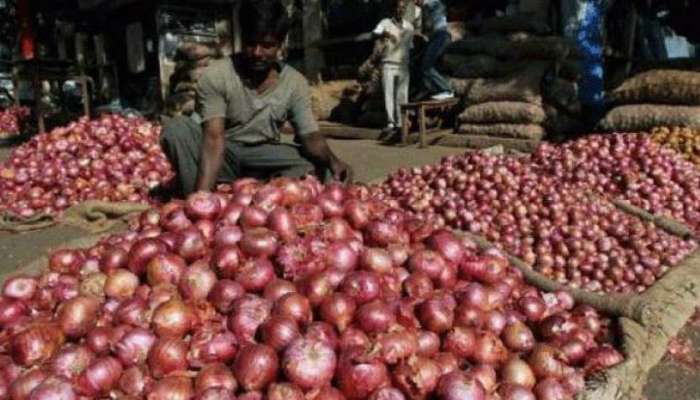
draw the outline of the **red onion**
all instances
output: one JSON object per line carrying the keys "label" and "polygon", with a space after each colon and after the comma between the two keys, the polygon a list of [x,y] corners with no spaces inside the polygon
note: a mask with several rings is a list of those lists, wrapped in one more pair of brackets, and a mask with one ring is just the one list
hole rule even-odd
{"label": "red onion", "polygon": [[345,396],[337,389],[331,386],[327,386],[320,389],[307,392],[307,400],[345,400]]}
{"label": "red onion", "polygon": [[212,388],[222,388],[232,392],[235,392],[238,386],[231,369],[222,363],[214,363],[203,367],[195,379],[195,393],[200,394]]}
{"label": "red onion", "polygon": [[348,272],[354,270],[358,263],[358,253],[349,243],[340,241],[331,244],[326,251],[324,259],[328,268]]}
{"label": "red onion", "polygon": [[147,399],[152,400],[186,400],[194,398],[194,391],[191,380],[190,378],[177,376],[172,376],[170,377],[166,377],[154,383],[152,387],[148,390]]}
{"label": "red onion", "polygon": [[380,388],[388,385],[390,381],[389,373],[385,365],[377,360],[364,362],[359,360],[354,352],[341,355],[336,375],[336,379],[338,387],[348,400],[358,400],[367,398],[375,391]]}
{"label": "red onion", "polygon": [[260,339],[263,343],[278,351],[284,350],[290,343],[301,336],[298,326],[295,320],[284,316],[273,316],[262,324],[259,329]]}
{"label": "red onion", "polygon": [[499,387],[498,392],[503,400],[537,400],[534,394],[531,390],[521,386],[515,385],[506,384]]}
{"label": "red onion", "polygon": [[438,230],[431,235],[427,240],[427,244],[430,248],[439,253],[447,260],[453,263],[459,264],[464,256],[464,251],[461,243],[454,233],[446,230]]}
{"label": "red onion", "polygon": [[240,247],[243,252],[252,257],[265,256],[271,256],[278,250],[278,242],[277,235],[272,231],[265,228],[256,228],[248,230],[244,233],[240,243]]}
{"label": "red onion", "polygon": [[252,295],[247,295],[235,301],[228,320],[228,327],[236,336],[240,343],[250,343],[254,342],[254,337],[259,326],[270,316],[272,305],[268,300]]}
{"label": "red onion", "polygon": [[77,377],[91,364],[95,357],[94,353],[92,352],[86,347],[82,345],[75,345],[71,344],[61,349],[55,356],[52,361],[52,371],[58,376],[69,379],[73,379]]}
{"label": "red onion", "polygon": [[564,356],[559,349],[556,348],[549,345],[540,343],[541,344],[537,344],[529,356],[527,361],[536,377],[542,379],[549,377],[560,378],[564,375]]}
{"label": "red onion", "polygon": [[193,325],[193,312],[188,305],[177,299],[171,299],[157,307],[153,313],[152,323],[154,332],[160,337],[182,337],[192,329]]}
{"label": "red onion", "polygon": [[[360,330],[352,327],[349,327],[344,331],[340,337],[339,342],[339,346],[341,350],[345,350],[357,348],[368,349],[370,345],[370,340],[366,334]],[[439,345],[439,337],[438,339],[438,347]]]}
{"label": "red onion", "polygon": [[436,362],[429,358],[417,356],[419,357],[412,357],[398,365],[393,372],[393,380],[397,387],[413,399],[424,399],[437,387],[441,374],[441,370]]}
{"label": "red onion", "polygon": [[72,387],[71,383],[62,378],[54,377],[50,377],[45,380],[30,393],[29,400],[47,400],[52,399],[71,400],[78,399]]}
{"label": "red onion", "polygon": [[129,252],[127,265],[130,271],[139,276],[143,275],[146,269],[146,265],[156,256],[166,252],[166,246],[162,241],[155,239],[141,239],[133,244]]}
{"label": "red onion", "polygon": [[418,350],[418,338],[415,332],[404,330],[396,330],[380,335],[378,342],[382,357],[385,362],[389,364],[395,364],[416,354]]}
{"label": "red onion", "polygon": [[399,390],[395,388],[391,387],[387,387],[377,390],[379,391],[374,392],[370,398],[370,400],[405,400],[406,398],[403,393]]}
{"label": "red onion", "polygon": [[79,296],[62,304],[58,311],[57,319],[62,330],[65,335],[70,338],[79,338],[84,336],[94,325],[96,321],[100,306],[98,300],[92,297],[83,296]]}
{"label": "red onion", "polygon": [[78,273],[83,257],[77,250],[61,249],[53,252],[49,259],[48,266],[51,271],[68,274],[74,274]]}
{"label": "red onion", "polygon": [[174,372],[187,370],[188,365],[187,360],[187,354],[188,348],[186,344],[182,339],[176,338],[162,338],[155,342],[148,355],[148,365],[154,378],[160,378]]}
{"label": "red onion", "polygon": [[268,400],[305,400],[304,392],[296,386],[292,384],[286,383],[272,383],[268,388],[266,398]]}
{"label": "red onion", "polygon": [[366,303],[376,299],[379,295],[379,291],[380,281],[379,277],[376,273],[364,271],[358,271],[350,274],[346,277],[342,285],[342,291],[355,300],[358,305]]}
{"label": "red onion", "polygon": [[[195,397],[196,400],[237,400],[233,392],[224,388],[220,387],[214,387],[216,388],[211,388],[204,391]],[[242,396],[237,398],[239,399],[243,398]]]}
{"label": "red onion", "polygon": [[[220,226],[214,236],[214,243],[217,248],[219,248],[236,245],[241,240],[242,236],[242,230],[237,226]],[[219,224],[223,223],[223,221],[219,219]]]}
{"label": "red onion", "polygon": [[7,279],[4,284],[2,293],[4,297],[9,298],[26,301],[31,299],[37,291],[37,280],[36,278],[24,275],[19,275]]}
{"label": "red onion", "polygon": [[154,257],[146,266],[146,274],[149,285],[154,286],[161,284],[169,284],[178,285],[182,277],[185,273],[187,265],[184,259],[174,254],[161,254]]}
{"label": "red onion", "polygon": [[233,371],[238,382],[243,389],[248,391],[265,389],[276,377],[279,366],[279,360],[275,351],[271,347],[258,344],[251,344],[242,348],[235,360],[233,367]]}
{"label": "red onion", "polygon": [[531,330],[524,324],[520,322],[515,322],[505,327],[502,336],[503,342],[510,351],[525,353],[528,352],[535,346],[535,339]]}
{"label": "red onion", "polygon": [[188,262],[193,262],[205,256],[208,250],[206,241],[200,230],[195,227],[189,227],[177,232],[175,240],[175,247],[177,254]]}
{"label": "red onion", "polygon": [[553,378],[549,377],[542,380],[538,382],[533,391],[537,398],[543,400],[551,400],[570,399],[573,397],[566,393],[566,391],[562,384]]}
{"label": "red onion", "polygon": [[116,319],[119,323],[127,324],[144,327],[148,327],[150,325],[151,317],[147,308],[146,302],[140,298],[134,297],[133,299],[124,301],[120,303],[119,307],[115,313]]}
{"label": "red onion", "polygon": [[297,238],[297,228],[293,218],[289,211],[282,207],[278,207],[271,212],[267,219],[267,227],[279,235],[283,242],[289,242]]}
{"label": "red onion", "polygon": [[220,278],[233,278],[243,261],[243,255],[236,245],[225,245],[216,248],[212,254],[211,263],[212,268]]}
{"label": "red onion", "polygon": [[261,292],[275,277],[274,268],[271,262],[267,259],[259,256],[258,258],[250,259],[243,263],[235,274],[234,279],[248,292]]}
{"label": "red onion", "polygon": [[97,355],[106,355],[110,350],[112,344],[111,337],[111,330],[106,327],[96,327],[89,332],[85,340],[85,344],[91,351]]}
{"label": "red onion", "polygon": [[594,374],[600,371],[607,369],[620,363],[624,360],[623,355],[609,345],[603,345],[591,351],[586,355],[584,369],[585,373],[588,375]]}
{"label": "red onion", "polygon": [[266,286],[264,290],[263,295],[267,300],[274,302],[286,294],[296,292],[297,290],[293,283],[282,279],[275,279]]}
{"label": "red onion", "polygon": [[139,397],[143,395],[148,381],[149,380],[141,368],[137,367],[132,367],[124,371],[118,382],[118,388],[128,396]]}
{"label": "red onion", "polygon": [[127,333],[114,347],[114,353],[118,358],[124,367],[130,367],[144,364],[147,360],[150,349],[156,341],[156,336],[148,330],[138,327]]}
{"label": "red onion", "polygon": [[425,272],[431,279],[435,280],[439,279],[442,271],[447,265],[444,258],[438,253],[431,250],[424,249],[415,252],[408,260],[408,267],[411,272]]}
{"label": "red onion", "polygon": [[324,299],[320,307],[320,315],[323,320],[334,325],[338,331],[342,333],[349,325],[352,322],[356,308],[356,304],[352,298],[342,293],[338,293]]}
{"label": "red onion", "polygon": [[418,306],[418,318],[424,328],[438,334],[444,333],[452,327],[454,320],[454,311],[443,301],[437,298],[433,298],[425,301]]}
{"label": "red onion", "polygon": [[437,394],[444,400],[485,400],[487,397],[487,393],[479,381],[461,371],[455,371],[440,378],[437,388]]}
{"label": "red onion", "polygon": [[2,298],[0,301],[0,326],[6,328],[15,325],[19,318],[28,314],[29,310],[26,303],[20,300],[13,300]]}
{"label": "red onion", "polygon": [[185,211],[188,217],[193,221],[201,219],[211,220],[215,220],[221,211],[221,204],[214,196],[214,195],[208,192],[197,192],[188,196],[185,203]]}
{"label": "red onion", "polygon": [[523,297],[519,302],[520,309],[522,313],[526,316],[528,320],[533,321],[540,321],[544,317],[545,313],[546,307],[543,301],[536,297]]}
{"label": "red onion", "polygon": [[216,283],[217,278],[215,273],[204,263],[193,263],[185,272],[180,281],[179,288],[184,298],[190,300],[205,300]]}
{"label": "red onion", "polygon": [[106,279],[104,286],[104,292],[106,296],[120,300],[130,299],[133,296],[136,289],[139,285],[139,277],[127,270],[123,269],[115,269]]}
{"label": "red onion", "polygon": [[516,357],[512,357],[506,362],[501,371],[501,378],[504,384],[509,384],[518,385],[528,389],[532,389],[536,383],[536,379],[534,373],[528,364],[524,361]]}
{"label": "red onion", "polygon": [[461,358],[468,358],[475,352],[476,338],[476,334],[472,329],[460,327],[453,327],[446,335],[443,341],[443,350],[450,352]]}
{"label": "red onion", "polygon": [[329,383],[333,377],[335,370],[337,361],[333,347],[321,341],[314,341],[300,338],[291,343],[284,353],[282,361],[282,367],[287,378],[293,383],[305,390],[319,388]]}
{"label": "red onion", "polygon": [[24,373],[13,382],[10,384],[8,392],[10,398],[14,400],[26,400],[30,398],[30,393],[49,377],[48,371],[41,369],[33,369]]}
{"label": "red onion", "polygon": [[491,364],[493,365],[502,363],[506,361],[508,354],[507,350],[499,338],[490,332],[479,332],[476,336],[476,342],[474,346],[474,350],[471,357],[473,361],[484,364]]}
{"label": "red onion", "polygon": [[227,314],[232,310],[234,301],[240,298],[244,295],[245,291],[241,285],[234,281],[226,279],[221,279],[216,282],[209,294],[208,299],[220,313]]}
{"label": "red onion", "polygon": [[355,318],[362,330],[370,334],[386,332],[396,321],[396,317],[390,306],[381,300],[377,300],[372,302],[364,304],[358,308]]}
{"label": "red onion", "polygon": [[105,395],[116,386],[123,371],[122,366],[117,359],[110,357],[105,357],[94,360],[81,375],[78,382],[79,391],[86,395],[95,397],[99,395]]}
{"label": "red onion", "polygon": [[190,349],[188,355],[188,361],[191,367],[201,367],[207,364],[216,362],[227,363],[233,360],[237,351],[238,342],[235,336],[231,332],[223,331],[206,326],[196,332],[192,337],[190,341]]}
{"label": "red onion", "polygon": [[312,322],[307,328],[304,338],[314,341],[319,341],[324,342],[328,344],[335,349],[339,347],[339,339],[332,325],[324,322]]}

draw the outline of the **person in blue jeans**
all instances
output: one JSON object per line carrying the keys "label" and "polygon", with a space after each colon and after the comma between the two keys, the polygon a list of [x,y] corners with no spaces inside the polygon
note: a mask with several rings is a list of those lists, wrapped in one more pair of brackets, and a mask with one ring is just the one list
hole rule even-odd
{"label": "person in blue jeans", "polygon": [[441,0],[415,0],[416,6],[420,7],[422,18],[422,33],[428,40],[423,56],[420,63],[420,71],[422,75],[422,91],[416,96],[416,100],[422,100],[429,98],[436,100],[442,100],[454,97],[450,82],[436,68],[439,61],[452,40],[448,28],[446,10],[445,6]]}

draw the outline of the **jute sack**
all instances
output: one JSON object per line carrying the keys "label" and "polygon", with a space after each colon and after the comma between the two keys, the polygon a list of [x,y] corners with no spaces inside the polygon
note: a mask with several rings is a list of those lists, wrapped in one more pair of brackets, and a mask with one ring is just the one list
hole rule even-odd
{"label": "jute sack", "polygon": [[534,59],[561,60],[578,57],[578,53],[573,44],[565,38],[554,36],[541,37],[535,36],[524,35],[522,36],[512,36],[521,40],[511,40],[502,36],[487,36],[468,38],[458,41],[453,42],[445,52],[449,54],[476,55],[483,54],[502,59]]}
{"label": "jute sack", "polygon": [[610,99],[621,104],[640,103],[674,104],[691,105],[700,105],[700,72],[672,70],[652,70],[634,76],[626,81],[609,95]]}
{"label": "jute sack", "polygon": [[442,59],[442,68],[446,74],[452,77],[466,79],[500,77],[508,75],[523,65],[511,63],[501,61],[493,57],[486,55],[478,55],[468,56],[456,54],[445,54]]}
{"label": "jute sack", "polygon": [[539,62],[532,62],[529,66],[506,77],[497,79],[477,79],[474,83],[464,95],[464,98],[467,104],[475,104],[499,101],[517,101],[535,104],[542,104],[542,99],[540,87],[546,68],[546,64]]}
{"label": "jute sack", "polygon": [[466,95],[470,91],[472,87],[479,79],[473,79],[451,78],[450,82],[452,89],[456,95],[461,97]]}
{"label": "jute sack", "polygon": [[500,137],[521,139],[540,140],[545,136],[546,132],[544,128],[540,125],[530,124],[462,124],[457,127],[457,134],[478,135]]}
{"label": "jute sack", "polygon": [[546,117],[544,110],[541,106],[523,102],[490,102],[469,106],[458,116],[458,120],[463,123],[478,124],[498,123],[519,124],[540,124],[545,121]]}
{"label": "jute sack", "polygon": [[338,81],[333,81],[311,86],[311,105],[314,116],[319,120],[329,120],[333,112],[340,104],[344,98],[356,98],[360,90],[360,86],[356,81],[346,80],[340,80]]}
{"label": "jute sack", "polygon": [[515,15],[511,16],[505,16],[493,17],[485,20],[480,28],[482,32],[506,33],[519,32],[526,32],[541,35],[545,35],[551,33],[551,28],[545,23],[532,17],[531,15]]}
{"label": "jute sack", "polygon": [[607,131],[644,132],[660,126],[673,126],[693,128],[700,128],[700,106],[676,106],[649,104],[644,104],[640,105],[628,105],[617,107],[610,111],[606,116],[599,124],[600,128]]}

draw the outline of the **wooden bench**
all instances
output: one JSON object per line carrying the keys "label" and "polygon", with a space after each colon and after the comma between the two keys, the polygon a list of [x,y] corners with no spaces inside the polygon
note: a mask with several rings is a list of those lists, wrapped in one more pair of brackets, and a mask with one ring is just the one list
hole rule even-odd
{"label": "wooden bench", "polygon": [[[428,141],[427,134],[441,130],[444,123],[445,116],[453,107],[459,103],[459,98],[451,98],[444,100],[431,100],[409,103],[401,105],[401,117],[402,123],[401,140],[403,145],[408,144],[408,136],[411,127],[410,118],[415,114],[418,127],[420,148],[426,147]],[[437,126],[427,129],[427,113],[437,113]]]}

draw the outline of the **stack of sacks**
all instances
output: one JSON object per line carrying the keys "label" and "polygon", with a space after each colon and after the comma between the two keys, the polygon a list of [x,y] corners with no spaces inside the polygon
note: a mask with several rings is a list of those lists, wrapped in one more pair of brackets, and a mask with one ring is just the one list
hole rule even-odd
{"label": "stack of sacks", "polygon": [[630,78],[608,95],[611,102],[617,105],[600,123],[600,128],[607,131],[645,132],[661,126],[700,128],[700,72],[664,69],[657,69],[640,73]]}
{"label": "stack of sacks", "polygon": [[461,134],[484,135],[519,139],[540,140],[548,133],[558,133],[570,129],[570,124],[561,123],[567,115],[576,116],[579,109],[577,89],[578,67],[577,54],[573,45],[563,38],[548,35],[550,30],[547,26],[527,16],[511,16],[490,18],[477,26],[472,24],[470,27],[477,35],[453,42],[442,61],[442,70],[452,78],[453,89],[467,107],[458,115],[456,131]]}
{"label": "stack of sacks", "polygon": [[361,86],[357,81],[351,80],[337,80],[322,83],[311,86],[311,107],[314,115],[318,121],[331,121],[345,123],[350,123],[356,120],[360,112],[360,106],[359,101],[361,93]]}

